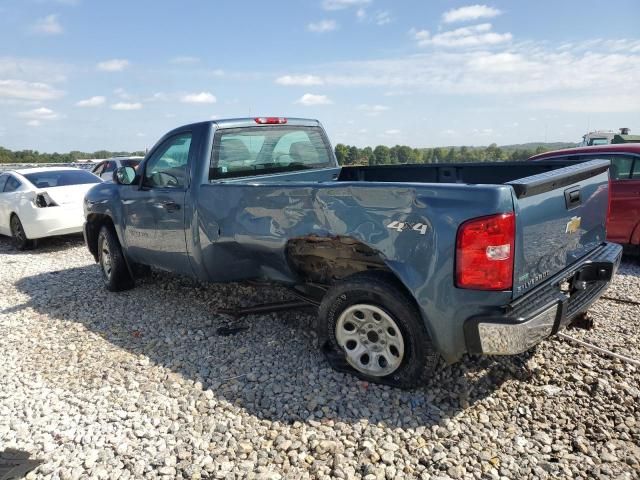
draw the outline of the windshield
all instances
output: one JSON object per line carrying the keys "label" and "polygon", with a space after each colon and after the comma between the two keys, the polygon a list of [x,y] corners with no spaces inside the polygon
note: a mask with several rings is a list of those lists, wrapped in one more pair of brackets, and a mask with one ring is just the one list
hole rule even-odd
{"label": "windshield", "polygon": [[275,126],[273,127],[249,127],[219,130],[215,135],[210,174],[210,179],[257,175],[332,166],[333,162],[328,143],[325,139],[322,130],[318,127]]}
{"label": "windshield", "polygon": [[141,161],[141,159],[123,159],[125,160],[120,160],[121,166],[126,167],[130,167],[137,168]]}
{"label": "windshield", "polygon": [[33,184],[36,188],[48,188],[83,184],[100,183],[102,180],[90,172],[77,169],[79,170],[54,170],[38,172],[23,174],[23,176]]}

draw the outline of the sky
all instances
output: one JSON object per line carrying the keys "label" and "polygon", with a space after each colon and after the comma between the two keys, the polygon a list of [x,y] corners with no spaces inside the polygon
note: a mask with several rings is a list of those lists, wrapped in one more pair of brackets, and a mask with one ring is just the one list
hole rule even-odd
{"label": "sky", "polygon": [[320,119],[333,142],[364,146],[407,144],[414,147],[505,144],[539,141],[578,141],[587,130],[628,128],[640,135],[640,0],[556,0],[476,2],[451,0],[249,0],[229,2],[209,0],[0,0],[0,147],[49,151],[141,150],[152,146],[163,133],[182,124],[211,119],[271,115]]}

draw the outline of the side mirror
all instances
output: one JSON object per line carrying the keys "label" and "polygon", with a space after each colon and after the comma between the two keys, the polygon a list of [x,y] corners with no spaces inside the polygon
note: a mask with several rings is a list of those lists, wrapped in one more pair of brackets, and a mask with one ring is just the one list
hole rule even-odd
{"label": "side mirror", "polygon": [[129,166],[120,167],[115,170],[113,175],[113,179],[115,183],[122,185],[129,185],[133,184],[136,178],[136,173],[135,169]]}

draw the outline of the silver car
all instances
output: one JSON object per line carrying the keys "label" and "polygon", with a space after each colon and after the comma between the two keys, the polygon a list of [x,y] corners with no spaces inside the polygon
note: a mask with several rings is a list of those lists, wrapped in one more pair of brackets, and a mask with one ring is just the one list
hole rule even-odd
{"label": "silver car", "polygon": [[113,157],[115,158],[106,159],[101,161],[92,168],[91,172],[106,181],[111,181],[113,178],[113,172],[120,167],[130,167],[137,168],[137,167],[144,157]]}

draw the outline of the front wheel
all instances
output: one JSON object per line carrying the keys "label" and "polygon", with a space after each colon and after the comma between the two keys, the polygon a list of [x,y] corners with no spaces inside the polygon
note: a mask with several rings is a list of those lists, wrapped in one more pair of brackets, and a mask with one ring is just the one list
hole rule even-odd
{"label": "front wheel", "polygon": [[323,299],[319,311],[318,334],[331,366],[340,371],[348,371],[366,380],[402,388],[412,388],[423,384],[438,366],[439,356],[433,347],[418,310],[410,296],[387,274],[366,272],[353,275],[339,282],[329,290]]}
{"label": "front wheel", "polygon": [[13,242],[15,246],[18,250],[22,251],[34,248],[36,241],[28,239],[21,222],[19,218],[16,214],[12,214],[10,221],[10,226]]}
{"label": "front wheel", "polygon": [[120,291],[129,289],[134,286],[134,281],[130,274],[125,261],[119,241],[113,229],[106,225],[101,228],[98,238],[98,262],[100,266],[103,281],[106,288],[111,291]]}

